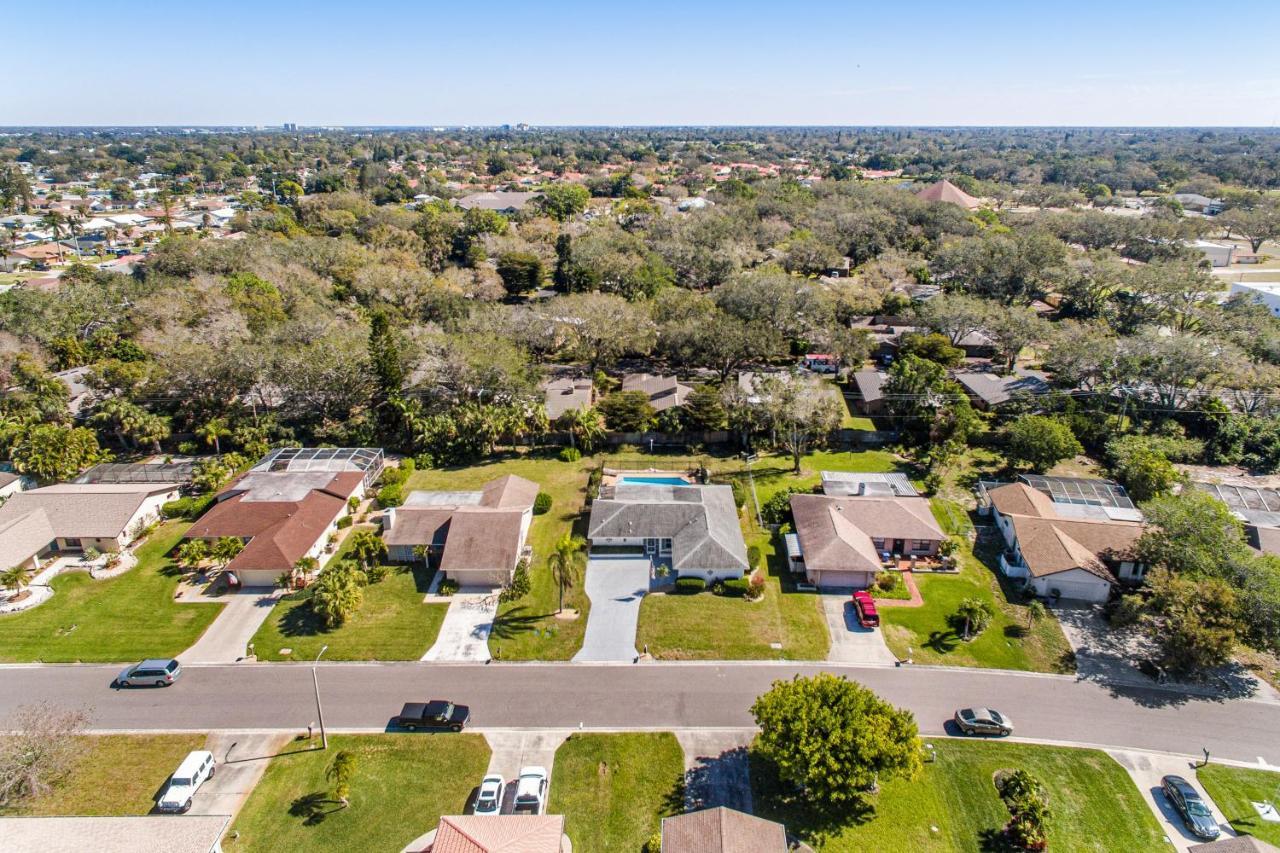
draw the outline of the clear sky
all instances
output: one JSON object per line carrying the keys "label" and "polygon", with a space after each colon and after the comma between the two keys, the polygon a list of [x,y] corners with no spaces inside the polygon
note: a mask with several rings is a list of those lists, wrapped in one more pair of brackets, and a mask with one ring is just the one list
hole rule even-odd
{"label": "clear sky", "polygon": [[0,85],[0,124],[323,124],[330,125],[583,124],[1280,125],[1280,0],[1249,0],[1228,4],[1180,0],[901,2],[698,0],[612,3],[583,0],[484,0],[446,3],[405,0],[9,0],[3,4],[5,84]]}

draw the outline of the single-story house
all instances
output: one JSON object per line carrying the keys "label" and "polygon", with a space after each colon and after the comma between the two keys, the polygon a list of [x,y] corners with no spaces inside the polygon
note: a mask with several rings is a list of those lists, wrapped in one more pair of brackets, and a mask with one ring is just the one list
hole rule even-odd
{"label": "single-story house", "polygon": [[116,552],[128,546],[147,525],[159,519],[162,504],[180,497],[180,487],[177,483],[157,484],[86,484],[64,483],[15,493],[0,506],[0,566],[7,568],[19,565],[38,570],[44,556],[57,552],[81,553],[91,548],[101,552]]}
{"label": "single-story house", "polygon": [[661,824],[661,853],[785,853],[789,849],[784,825],[725,807],[717,807],[664,818]]}
{"label": "single-story house", "polygon": [[762,403],[765,380],[773,380],[785,387],[797,382],[801,390],[797,393],[807,400],[816,401],[824,397],[834,397],[838,392],[831,384],[819,376],[808,373],[791,370],[763,372],[741,371],[738,376],[738,387],[748,403],[757,404]]}
{"label": "single-story house", "polygon": [[93,851],[97,853],[223,853],[220,841],[231,820],[230,815],[146,815],[142,816],[96,816],[0,817],[0,848],[13,853],[69,853],[73,851]]}
{"label": "single-story house", "polygon": [[545,381],[542,386],[544,392],[545,408],[549,420],[553,422],[567,412],[591,407],[593,400],[593,381],[586,377],[561,377]]}
{"label": "single-story house", "polygon": [[23,476],[18,474],[6,471],[0,471],[0,505],[6,499],[12,495],[24,489],[26,484]]}
{"label": "single-story house", "polygon": [[1234,259],[1236,248],[1235,244],[1210,241],[1201,239],[1187,242],[1188,247],[1203,254],[1213,268],[1230,266]]}
{"label": "single-story house", "polygon": [[688,396],[693,390],[692,386],[682,383],[673,375],[653,375],[646,373],[633,373],[624,375],[621,385],[621,391],[626,392],[638,391],[646,394],[653,409],[658,412],[685,405]]}
{"label": "single-story house", "polygon": [[875,370],[862,370],[853,373],[853,384],[855,391],[855,406],[861,414],[870,416],[882,414],[886,404],[883,391],[883,387],[888,378],[886,372]]}
{"label": "single-story house", "polygon": [[478,815],[442,816],[437,828],[406,846],[403,853],[570,853],[572,845],[564,830],[564,815],[503,814],[499,815]]}
{"label": "single-story house", "polygon": [[790,554],[792,571],[804,571],[808,582],[818,587],[865,588],[871,586],[890,555],[929,557],[937,554],[942,541],[947,538],[924,498],[880,495],[839,497],[830,495],[796,494],[790,499],[798,553]]}
{"label": "single-story house", "polygon": [[1267,308],[1274,315],[1280,318],[1280,281],[1250,281],[1248,282],[1232,282],[1229,287],[1228,297],[1243,294],[1245,298],[1261,304]]}
{"label": "single-story house", "polygon": [[669,560],[677,576],[701,577],[709,582],[741,577],[750,567],[731,487],[727,485],[674,485],[622,482],[604,489],[592,503],[587,537],[592,547],[632,548],[660,561]]}
{"label": "single-story house", "polygon": [[983,410],[991,410],[1017,399],[1040,396],[1049,392],[1051,388],[1047,378],[1042,374],[1017,368],[1013,374],[1003,375],[991,372],[957,371],[952,377],[963,386],[974,407]]}
{"label": "single-story house", "polygon": [[1009,550],[999,558],[1001,570],[1009,577],[1024,579],[1037,595],[1092,602],[1105,602],[1119,581],[1137,583],[1145,577],[1146,566],[1137,560],[1133,549],[1144,528],[1140,512],[1130,507],[1059,500],[1024,481],[983,487],[995,525],[1002,535]]}
{"label": "single-story house", "polygon": [[1208,197],[1198,193],[1175,193],[1173,197],[1184,209],[1202,213],[1208,216],[1216,215],[1224,210],[1222,200]]}
{"label": "single-story house", "polygon": [[464,210],[479,209],[493,211],[506,215],[512,215],[521,211],[536,198],[541,197],[542,193],[538,192],[518,192],[498,191],[477,193],[465,196],[457,200],[456,205]]}
{"label": "single-story house", "polygon": [[536,483],[514,475],[508,475],[486,483],[480,491],[415,491],[410,493],[402,505],[385,511],[383,538],[388,548],[388,559],[398,562],[416,562],[421,549],[447,578],[457,581],[460,586],[499,587],[509,582],[524,552],[538,488]]}
{"label": "single-story house", "polygon": [[[187,538],[211,541],[230,536],[245,541],[244,549],[226,566],[247,586],[272,586],[303,557],[321,559],[330,534],[337,532],[339,520],[349,514],[349,498],[362,498],[368,487],[365,470],[354,464],[345,464],[350,470],[309,470],[306,464],[292,466],[275,452],[234,481],[217,495],[213,504],[187,532]],[[381,450],[376,453],[380,471]]]}

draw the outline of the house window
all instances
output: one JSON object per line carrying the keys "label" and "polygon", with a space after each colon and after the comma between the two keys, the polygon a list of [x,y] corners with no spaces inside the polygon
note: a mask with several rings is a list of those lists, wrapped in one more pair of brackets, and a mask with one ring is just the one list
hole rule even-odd
{"label": "house window", "polygon": [[931,548],[931,542],[928,540],[916,540],[911,543],[911,549],[914,551],[929,551]]}
{"label": "house window", "polygon": [[663,538],[660,542],[660,553],[669,555],[672,550],[672,539],[668,538]]}
{"label": "house window", "polygon": [[77,538],[64,538],[65,547],[69,549],[80,549],[82,545],[81,539]]}
{"label": "house window", "polygon": [[882,537],[878,539],[872,539],[873,547],[878,551],[883,551],[885,546],[885,541]]}

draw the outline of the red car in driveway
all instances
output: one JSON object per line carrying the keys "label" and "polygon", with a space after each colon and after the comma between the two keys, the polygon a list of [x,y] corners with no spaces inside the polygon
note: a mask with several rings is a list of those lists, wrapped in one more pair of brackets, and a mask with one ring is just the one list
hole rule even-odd
{"label": "red car in driveway", "polygon": [[880,625],[879,617],[872,596],[864,590],[854,591],[852,598],[852,602],[860,625],[865,628],[874,628]]}

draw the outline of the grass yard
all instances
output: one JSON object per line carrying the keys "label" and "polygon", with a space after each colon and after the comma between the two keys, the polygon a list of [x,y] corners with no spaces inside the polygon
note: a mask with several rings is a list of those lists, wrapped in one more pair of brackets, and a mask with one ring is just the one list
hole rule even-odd
{"label": "grass yard", "polygon": [[492,655],[503,660],[568,660],[581,646],[590,604],[579,584],[566,592],[565,607],[579,610],[580,616],[575,621],[555,618],[559,592],[545,564],[555,542],[570,529],[585,535],[586,523],[582,514],[587,477],[594,460],[585,459],[575,463],[565,463],[554,457],[513,455],[499,460],[466,468],[419,470],[411,476],[405,489],[448,490],[474,490],[493,479],[510,474],[520,476],[535,482],[553,498],[553,505],[548,513],[534,518],[528,538],[534,552],[531,592],[520,600],[501,604],[489,642]]}
{"label": "grass yard", "polygon": [[1044,784],[1053,816],[1050,823],[1048,849],[1072,853],[1166,849],[1158,825],[1124,770],[1102,751],[1005,743],[947,740],[934,740],[937,756],[915,781],[891,780],[883,782],[867,813],[835,823],[811,816],[802,803],[780,795],[777,782],[766,762],[752,759],[752,780],[756,815],[783,822],[790,831],[813,841],[817,849],[831,853],[874,850],[945,851],[1003,851],[1001,831],[1009,816],[994,787],[993,774],[1002,769],[1026,769]]}
{"label": "grass yard", "polygon": [[671,733],[630,733],[626,734],[572,734],[557,751],[553,770],[548,813],[566,815],[566,831],[576,850],[609,853],[613,851],[637,852],[659,828],[661,818],[683,812],[683,751]]}
{"label": "grass yard", "polygon": [[1251,835],[1275,845],[1280,845],[1280,824],[1263,821],[1253,807],[1252,802],[1280,802],[1280,773],[1265,770],[1231,767],[1215,764],[1197,770],[1197,777],[1210,797],[1219,807],[1238,833]]}
{"label": "grass yard", "polygon": [[150,812],[170,775],[190,751],[203,748],[206,736],[200,734],[152,734],[148,735],[84,735],[76,738],[82,745],[82,754],[71,774],[46,795],[14,807],[0,807],[0,816],[65,816],[72,815],[105,816],[144,815]]}
{"label": "grass yard", "polygon": [[175,656],[193,644],[219,613],[222,605],[211,603],[177,603],[173,597],[180,575],[166,555],[180,540],[189,523],[173,521],[160,525],[138,549],[139,564],[130,571],[109,580],[92,580],[85,571],[62,574],[53,580],[54,598],[28,611],[0,616],[0,662],[112,662]]}
{"label": "grass yard", "polygon": [[[462,814],[472,791],[486,771],[490,751],[482,735],[456,735],[381,734],[354,736],[331,736],[329,751],[305,749],[291,753],[293,746],[271,760],[262,779],[248,799],[223,844],[226,851],[295,851],[399,850],[416,837],[434,828],[442,815]],[[347,809],[334,800],[324,772],[335,755],[342,750],[353,752],[358,760]],[[303,808],[310,801],[317,811]]]}
{"label": "grass yard", "polygon": [[[418,660],[435,641],[448,608],[448,604],[423,604],[423,598],[430,584],[431,572],[420,566],[388,566],[388,575],[380,582],[368,585],[364,590],[364,599],[358,611],[340,628],[326,631],[310,607],[311,588],[284,596],[251,640],[259,660],[313,660],[323,645],[329,645],[326,660]],[[293,650],[288,656],[279,653],[284,647]]]}

